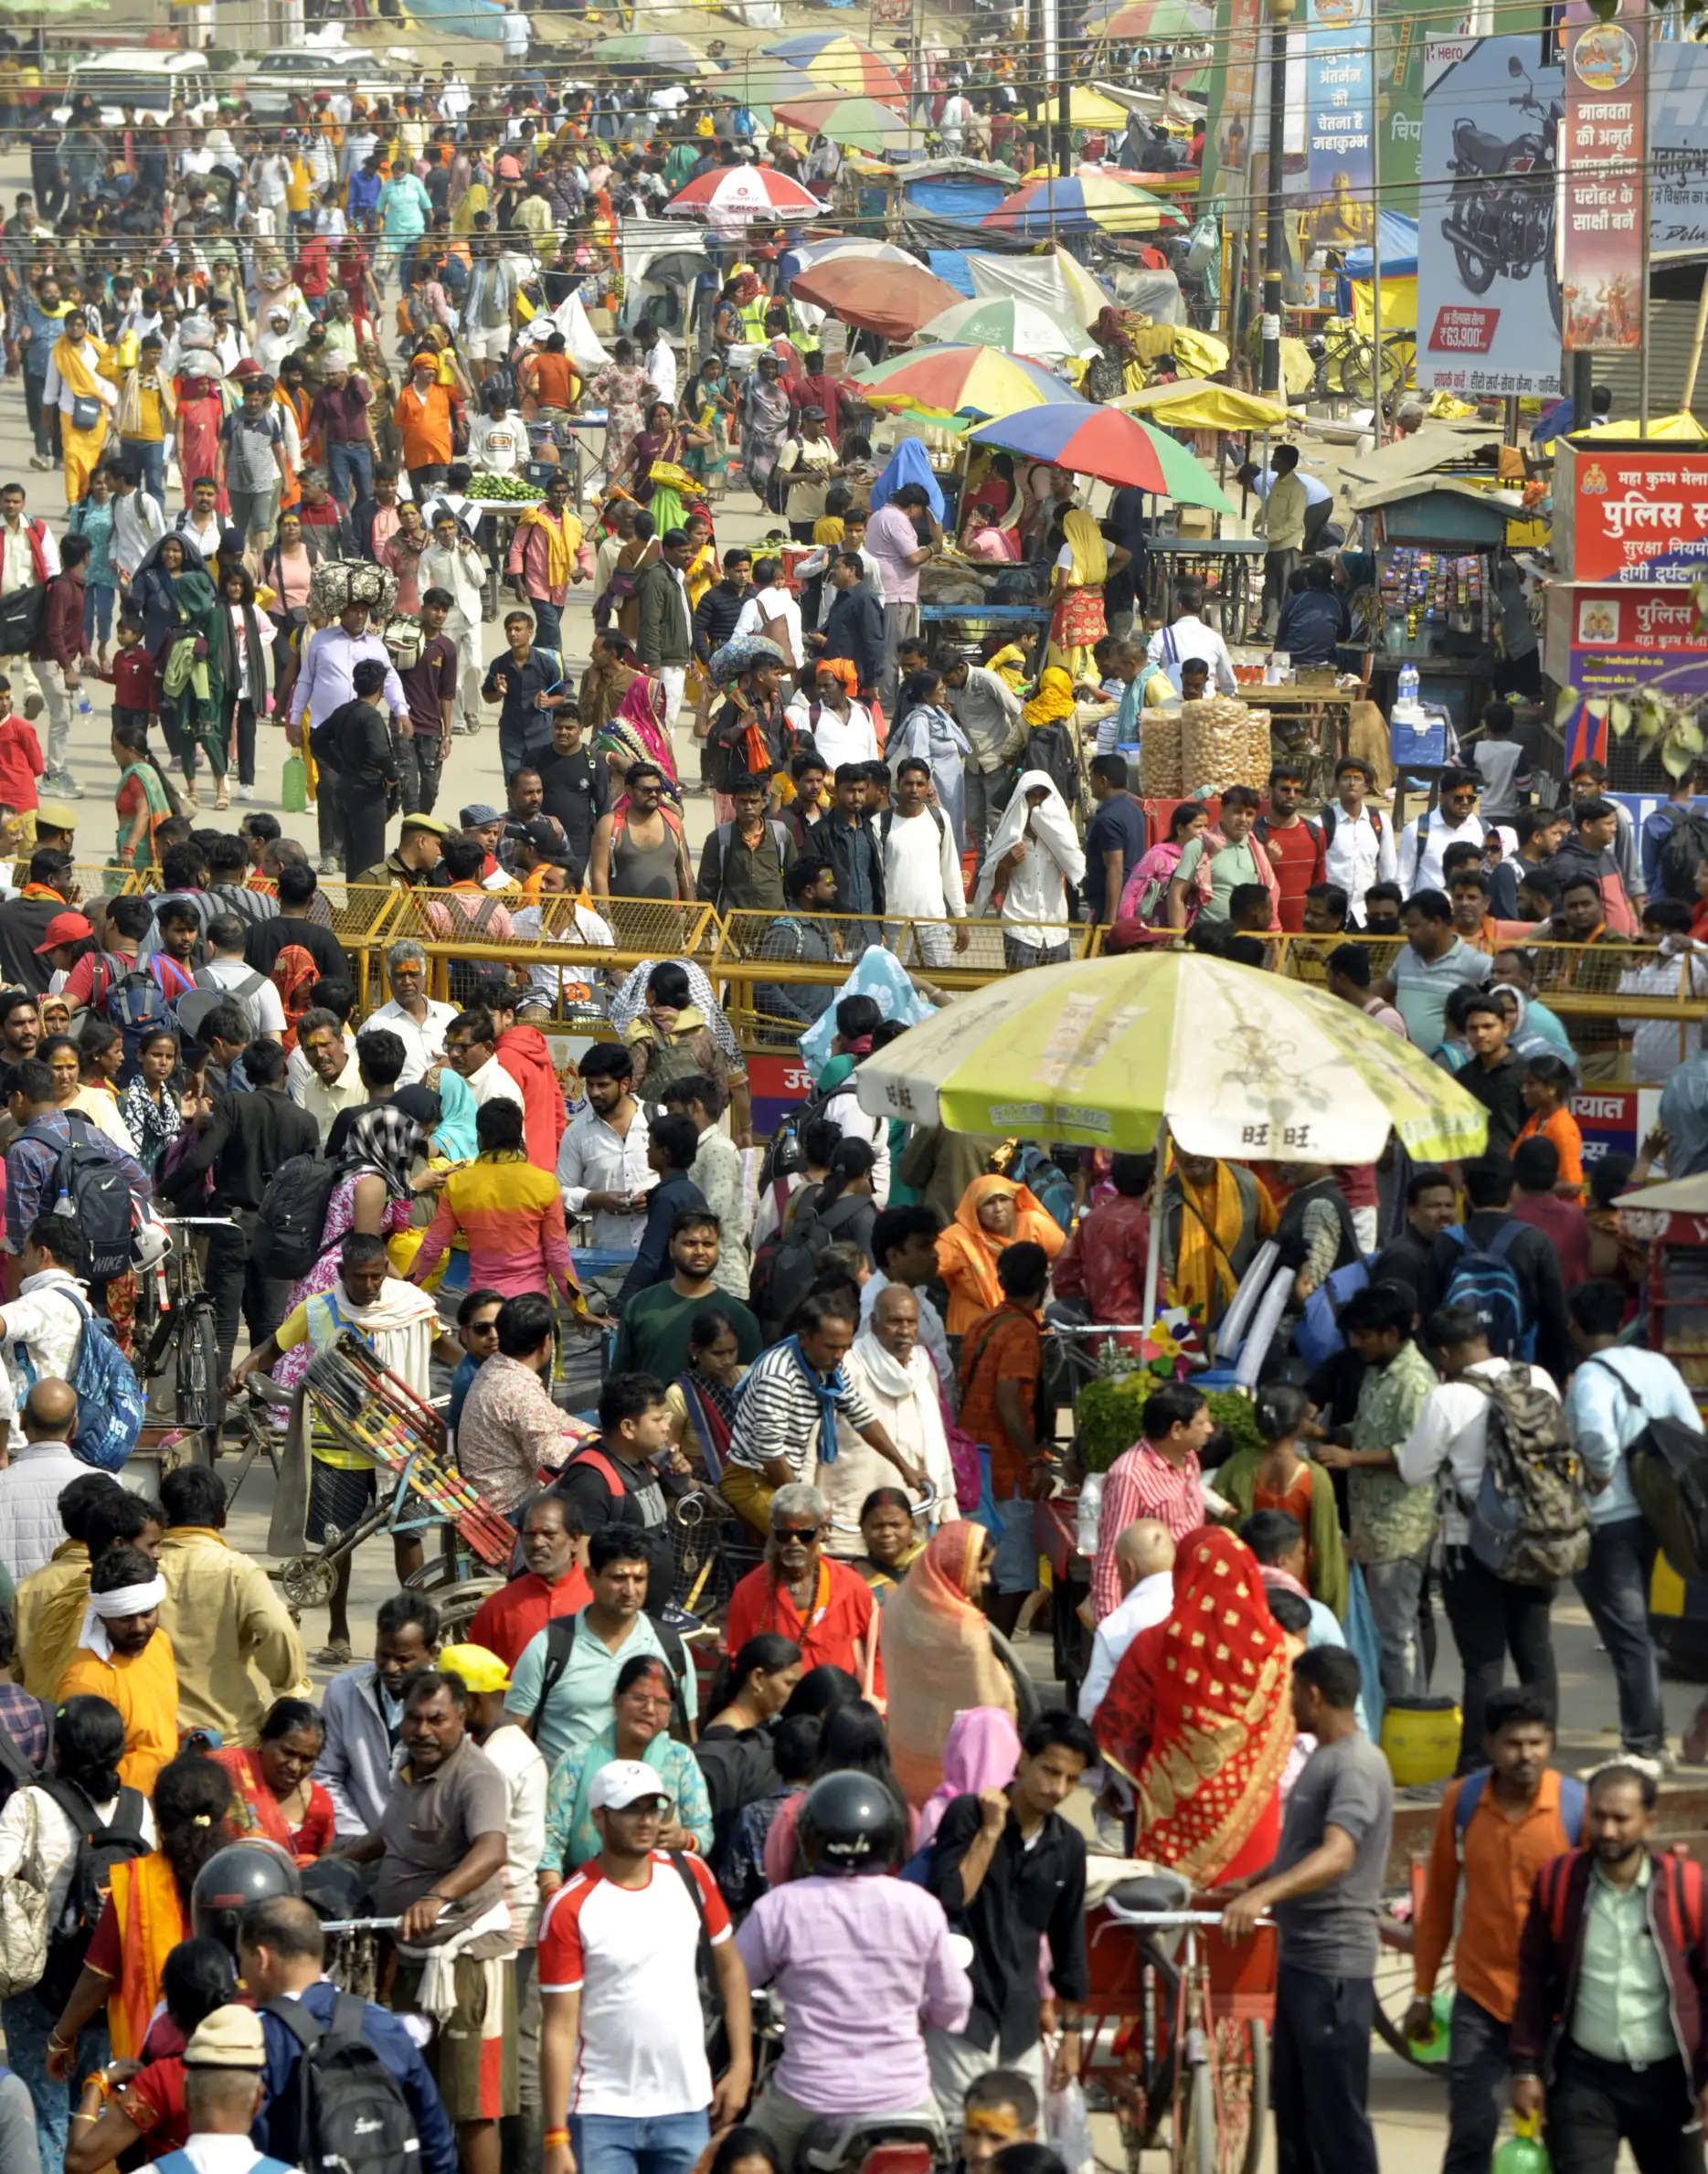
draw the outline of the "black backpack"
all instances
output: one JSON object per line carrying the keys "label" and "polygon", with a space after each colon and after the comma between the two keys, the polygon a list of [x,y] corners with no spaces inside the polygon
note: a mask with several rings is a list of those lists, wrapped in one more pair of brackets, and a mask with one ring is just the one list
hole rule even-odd
{"label": "black backpack", "polygon": [[36,1992],[39,2002],[50,2015],[62,2010],[82,1970],[86,1953],[111,1893],[113,1866],[147,1855],[150,1846],[142,1829],[147,1804],[140,1790],[122,1786],[111,1822],[103,1825],[83,1790],[62,1779],[42,1779],[36,1784],[58,1806],[79,1836],[64,1903],[56,1921],[48,1926],[48,1956]]}
{"label": "black backpack", "polygon": [[1697,902],[1694,881],[1697,869],[1708,855],[1708,815],[1688,809],[1677,817],[1661,844],[1657,867],[1657,888],[1663,898],[1694,907]]}
{"label": "black backpack", "polygon": [[[568,1670],[578,1633],[578,1616],[564,1615],[549,1619],[546,1629],[546,1644],[539,1689],[532,1715],[524,1726],[530,1738],[536,1738],[549,1695]],[[683,1685],[692,1666],[677,1631],[658,1614],[647,1610],[647,1619],[664,1649],[664,1657],[673,1677],[671,1709],[673,1721],[685,1734],[688,1724]],[[645,1529],[624,1522],[622,1528],[639,1533],[649,1563],[653,1559],[653,1532],[663,1532],[665,1528]]]}
{"label": "black backpack", "polygon": [[327,1214],[337,1174],[334,1165],[317,1151],[290,1156],[271,1177],[259,1207],[256,1227],[250,1242],[252,1262],[260,1275],[293,1282],[308,1273],[329,1249],[322,1243]]}
{"label": "black backpack", "polygon": [[814,1096],[784,1114],[778,1123],[762,1161],[758,1189],[763,1193],[785,1178],[797,1174],[806,1167],[802,1142],[805,1127],[822,1117],[832,1100],[841,1095],[854,1092],[854,1076],[851,1074],[830,1089]]}
{"label": "black backpack", "polygon": [[353,1994],[338,1992],[329,2023],[322,2024],[299,1999],[282,1999],[267,2002],[262,2012],[278,2020],[302,2049],[270,2118],[270,2136],[280,2151],[304,2174],[338,2174],[359,2166],[365,2174],[419,2174],[420,2152],[415,2120],[401,2085],[363,2033],[365,2004]]}
{"label": "black backpack", "polygon": [[1674,1570],[1689,1580],[1708,1575],[1708,1439],[1679,1420],[1661,1414],[1650,1416],[1632,1385],[1606,1355],[1597,1353],[1584,1360],[1584,1366],[1597,1365],[1616,1382],[1628,1407],[1645,1420],[1641,1428],[1623,1448],[1630,1484],[1653,1536]]}
{"label": "black backpack", "polygon": [[132,1265],[133,1207],[131,1183],[110,1144],[82,1112],[64,1112],[71,1137],[64,1143],[39,1120],[25,1127],[16,1138],[35,1140],[51,1150],[58,1160],[44,1194],[40,1213],[64,1214],[77,1229],[77,1272],[82,1278],[101,1282],[124,1274]]}

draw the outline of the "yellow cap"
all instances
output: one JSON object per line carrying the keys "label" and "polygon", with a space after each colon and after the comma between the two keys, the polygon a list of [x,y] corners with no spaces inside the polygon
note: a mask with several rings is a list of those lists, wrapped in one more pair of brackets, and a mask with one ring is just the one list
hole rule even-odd
{"label": "yellow cap", "polygon": [[437,1664],[442,1671],[458,1675],[469,1691],[479,1694],[508,1690],[511,1681],[509,1669],[504,1661],[488,1649],[473,1643],[446,1645],[440,1650]]}

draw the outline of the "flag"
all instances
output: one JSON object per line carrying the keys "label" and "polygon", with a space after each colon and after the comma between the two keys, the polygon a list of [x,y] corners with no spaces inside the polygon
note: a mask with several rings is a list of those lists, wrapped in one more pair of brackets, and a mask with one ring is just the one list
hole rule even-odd
{"label": "flag", "polygon": [[1607,705],[1579,696],[1564,724],[1565,767],[1567,777],[1578,763],[1587,760],[1606,763],[1608,743],[1608,722]]}

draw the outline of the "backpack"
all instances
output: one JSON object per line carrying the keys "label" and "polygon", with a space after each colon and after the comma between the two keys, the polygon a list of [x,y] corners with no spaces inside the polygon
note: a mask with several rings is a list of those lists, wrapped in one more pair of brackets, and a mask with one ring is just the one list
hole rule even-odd
{"label": "backpack", "polygon": [[[1331,802],[1321,809],[1316,820],[1320,827],[1325,852],[1331,848],[1337,822],[1338,803]],[[1384,817],[1378,810],[1367,807],[1363,811],[1370,822],[1379,848],[1385,832]]]}
{"label": "backpack", "polygon": [[[0,1998],[11,1999],[38,1986],[46,1965],[48,1951],[48,1889],[40,1860],[40,1808],[30,1799],[27,1810],[27,1838],[17,1870],[0,1878]],[[7,1739],[0,1755],[0,1762],[9,1766],[16,1761],[21,1787],[37,1780],[34,1771]]]}
{"label": "backpack", "polygon": [[1698,867],[1708,855],[1708,816],[1691,809],[1677,817],[1662,843],[1658,858],[1657,885],[1660,896],[1694,907],[1697,901],[1694,880]]}
{"label": "backpack", "polygon": [[196,969],[196,987],[172,1001],[171,1011],[184,1037],[201,1041],[206,1022],[223,1003],[235,1003],[245,1021],[251,1041],[260,1032],[259,1008],[252,1000],[267,983],[267,976],[251,970],[237,986],[228,990],[206,970]]}
{"label": "backpack", "polygon": [[[578,1617],[573,1614],[553,1617],[546,1627],[546,1644],[540,1684],[532,1716],[525,1725],[530,1739],[535,1739],[550,1694],[568,1670],[577,1635]],[[664,1649],[664,1659],[673,1674],[672,1720],[686,1733],[687,1718],[682,1690],[690,1666],[680,1636],[661,1616],[647,1612],[647,1620]],[[621,1479],[600,1451],[584,1449],[572,1460],[602,1468],[609,1485],[619,1495],[625,1493]]]}
{"label": "backpack", "polygon": [[[1586,1811],[1586,1787],[1575,1776],[1560,1775],[1560,1818],[1571,1849],[1581,1847]],[[1462,1864],[1464,1858],[1464,1835],[1481,1798],[1491,1772],[1485,1767],[1465,1777],[1461,1784],[1454,1809],[1455,1843],[1459,1861]]]}
{"label": "backpack", "polygon": [[[77,1308],[83,1320],[69,1373],[69,1384],[78,1395],[78,1425],[69,1447],[90,1468],[115,1474],[123,1467],[137,1444],[145,1415],[146,1399],[132,1364],[117,1346],[106,1323],[96,1316],[76,1290],[63,1287],[63,1293]],[[20,1374],[31,1387],[37,1377],[23,1343],[16,1346]]]}
{"label": "backpack", "polygon": [[0,599],[0,655],[25,655],[40,643],[46,628],[48,584],[32,582]]}
{"label": "backpack", "polygon": [[[1693,1860],[1669,1853],[1655,1858],[1655,1879],[1676,1946],[1685,1955],[1701,1943],[1703,1922],[1703,1867]],[[1583,1852],[1575,1849],[1546,1864],[1538,1876],[1536,1896],[1547,1918],[1556,1946],[1564,1943],[1571,1875]]]}
{"label": "backpack", "polygon": [[[444,907],[452,923],[446,940],[455,943],[483,940],[499,901],[491,894],[484,895],[472,914],[456,893],[448,890],[436,894],[434,903]],[[448,971],[448,997],[460,1010],[472,1004],[479,981],[494,968],[492,961],[451,960]]]}
{"label": "backpack", "polygon": [[1535,1324],[1528,1320],[1521,1284],[1507,1257],[1525,1225],[1509,1220],[1485,1248],[1473,1246],[1464,1227],[1456,1227],[1446,1234],[1463,1250],[1449,1277],[1440,1303],[1445,1306],[1462,1304],[1474,1307],[1485,1330],[1492,1355],[1527,1361],[1534,1357]]}
{"label": "backpack", "polygon": [[154,1032],[175,1027],[169,1002],[153,971],[133,968],[122,975],[106,992],[102,1008],[106,1020],[122,1033],[126,1071],[133,1071],[139,1061],[142,1046]]}
{"label": "backpack", "polygon": [[280,997],[285,1018],[284,1047],[288,1054],[296,1047],[299,1023],[303,1013],[311,1006],[313,987],[321,975],[313,952],[301,944],[287,944],[281,949],[273,962],[271,980]]}
{"label": "backpack", "polygon": [[1293,1336],[1293,1351],[1308,1367],[1314,1369],[1345,1348],[1338,1317],[1349,1298],[1370,1284],[1370,1261],[1361,1257],[1338,1268],[1310,1292]]}
{"label": "backpack", "polygon": [[78,1243],[77,1274],[83,1279],[100,1283],[126,1273],[132,1264],[133,1206],[131,1183],[111,1146],[83,1114],[75,1110],[64,1112],[70,1138],[63,1143],[39,1119],[19,1132],[18,1140],[33,1140],[52,1151],[57,1159],[38,1212],[65,1214],[76,1228]]}
{"label": "backpack", "polygon": [[1025,1185],[1066,1234],[1072,1227],[1075,1202],[1072,1181],[1045,1149],[1031,1142],[1020,1145],[1006,1165],[1005,1173],[1013,1182]]}
{"label": "backpack", "polygon": [[111,1892],[113,1866],[147,1855],[149,1847],[142,1828],[147,1804],[141,1792],[128,1786],[122,1787],[111,1822],[103,1826],[87,1797],[74,1785],[56,1778],[37,1784],[63,1811],[79,1837],[65,1899],[56,1921],[49,1926],[47,1961],[39,1980],[38,1999],[50,2014],[63,2008],[82,1969],[85,1956]]}
{"label": "backpack", "polygon": [[1080,798],[1080,775],[1077,749],[1062,722],[1030,728],[1017,768],[1021,772],[1040,769],[1051,779],[1070,809],[1077,805]]}
{"label": "backpack", "polygon": [[[1708,1576],[1708,1438],[1671,1416],[1651,1416],[1624,1450],[1631,1487],[1653,1535],[1671,1566],[1686,1579]],[[1640,1414],[1645,1410],[1641,1400],[1627,1379],[1600,1354],[1593,1354],[1582,1363],[1600,1366],[1617,1381],[1628,1405]]]}
{"label": "backpack", "polygon": [[826,1091],[816,1095],[785,1113],[777,1125],[763,1158],[758,1189],[769,1190],[784,1178],[800,1173],[806,1166],[801,1142],[805,1128],[824,1115],[832,1100],[840,1095],[854,1091],[852,1075]]}
{"label": "backpack", "polygon": [[329,1249],[324,1243],[324,1225],[337,1172],[333,1165],[316,1151],[289,1157],[270,1178],[260,1206],[251,1242],[251,1258],[260,1275],[295,1282],[311,1270]]}
{"label": "backpack", "polygon": [[103,1016],[106,998],[119,983],[135,970],[135,959],[103,950],[96,954],[91,970],[90,994],[83,1008],[86,1013]]}
{"label": "backpack", "polygon": [[1468,1544],[1473,1556],[1496,1577],[1520,1585],[1544,1585],[1578,1573],[1588,1561],[1591,1532],[1581,1461],[1570,1440],[1559,1399],[1533,1381],[1528,1365],[1512,1363],[1498,1381],[1468,1373],[1462,1379],[1488,1397],[1485,1465],[1475,1501],[1459,1501],[1469,1525]]}
{"label": "backpack", "polygon": [[302,2049],[270,2114],[270,2133],[290,2152],[292,2164],[307,2174],[361,2167],[366,2174],[412,2174],[421,2164],[416,2126],[404,2089],[363,2033],[365,2003],[350,1992],[338,1991],[329,2020],[323,2024],[300,1999],[281,1999],[265,2002],[262,2012],[277,2020]]}

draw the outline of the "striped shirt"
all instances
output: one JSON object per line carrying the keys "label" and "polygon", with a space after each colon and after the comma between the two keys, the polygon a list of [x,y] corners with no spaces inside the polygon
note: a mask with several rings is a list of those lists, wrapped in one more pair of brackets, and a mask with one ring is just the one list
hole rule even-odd
{"label": "striped shirt", "polygon": [[1116,1542],[1127,1525],[1143,1517],[1161,1522],[1176,1542],[1205,1523],[1201,1468],[1196,1452],[1189,1452],[1183,1462],[1175,1466],[1150,1443],[1142,1439],[1113,1463],[1106,1476],[1099,1517],[1098,1548],[1089,1588],[1094,1616],[1099,1623],[1118,1607],[1122,1597],[1116,1563]]}
{"label": "striped shirt", "polygon": [[[790,1342],[765,1352],[747,1373],[727,1461],[758,1470],[769,1459],[786,1458],[796,1480],[811,1477],[809,1468],[817,1463],[820,1439],[820,1414],[817,1397]],[[820,1377],[834,1395],[838,1413],[858,1435],[878,1423],[876,1415],[859,1390],[849,1384],[840,1368],[832,1375]]]}

